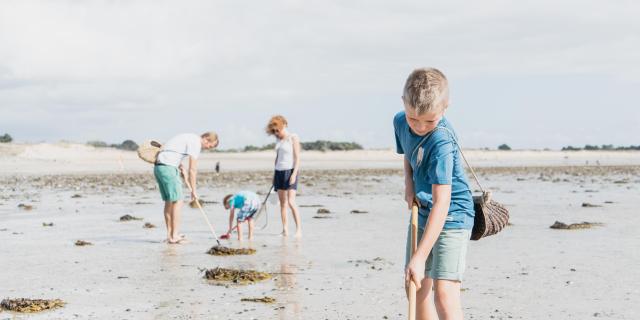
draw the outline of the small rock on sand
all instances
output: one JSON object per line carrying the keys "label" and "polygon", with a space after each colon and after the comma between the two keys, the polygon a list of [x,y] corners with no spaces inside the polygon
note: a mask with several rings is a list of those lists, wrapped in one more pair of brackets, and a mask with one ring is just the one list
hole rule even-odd
{"label": "small rock on sand", "polygon": [[355,210],[351,210],[350,213],[353,214],[364,214],[368,213],[368,211],[353,209]]}
{"label": "small rock on sand", "polygon": [[80,198],[83,196],[79,194],[75,194],[70,197],[72,198]]}
{"label": "small rock on sand", "polygon": [[331,213],[331,211],[325,208],[319,208],[317,211],[318,214],[327,214]]}
{"label": "small rock on sand", "polygon": [[144,224],[143,227],[144,228],[156,228],[156,226],[155,225],[148,222]]}

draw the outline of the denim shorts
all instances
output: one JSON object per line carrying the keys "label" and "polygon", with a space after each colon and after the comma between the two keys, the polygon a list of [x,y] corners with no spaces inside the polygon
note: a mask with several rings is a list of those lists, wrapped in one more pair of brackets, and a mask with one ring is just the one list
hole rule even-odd
{"label": "denim shorts", "polygon": [[291,190],[289,189],[297,190],[297,186],[299,178],[299,172],[297,178],[296,176],[296,181],[292,184],[289,183],[290,178],[292,173],[294,169],[287,170],[275,170],[274,174],[273,185],[275,191],[282,190]]}
{"label": "denim shorts", "polygon": [[[462,281],[465,269],[467,248],[471,233],[471,230],[463,229],[443,229],[440,234],[431,251],[425,265],[425,277],[437,280],[445,280]],[[408,263],[411,255],[411,227],[409,226],[407,237],[405,267]],[[417,238],[419,243],[423,233],[424,229],[418,226]]]}

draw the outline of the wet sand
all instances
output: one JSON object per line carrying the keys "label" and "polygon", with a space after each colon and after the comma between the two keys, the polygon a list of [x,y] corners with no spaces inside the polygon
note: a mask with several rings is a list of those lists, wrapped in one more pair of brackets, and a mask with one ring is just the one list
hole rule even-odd
{"label": "wet sand", "polygon": [[[259,230],[266,220],[259,219],[254,242],[238,243],[234,236],[221,244],[234,248],[249,247],[257,250],[254,255],[213,256],[206,253],[215,243],[198,210],[184,205],[182,231],[191,242],[182,246],[162,243],[165,235],[162,206],[150,167],[124,173],[118,170],[88,172],[84,171],[53,174],[40,172],[6,173],[0,176],[0,284],[0,298],[28,298],[61,299],[67,303],[63,308],[16,318],[51,319],[379,319],[406,319],[406,304],[403,287],[403,259],[408,212],[402,201],[402,174],[398,167],[359,169],[305,169],[301,177],[299,203],[304,227],[302,239],[279,237],[280,223],[276,205],[269,203],[267,229]],[[637,209],[640,184],[640,166],[560,166],[529,167],[491,166],[477,169],[485,187],[494,191],[494,198],[510,207],[512,225],[498,235],[470,244],[462,296],[466,319],[635,319],[640,312],[640,276],[632,270],[640,264]],[[221,173],[204,172],[199,176],[200,194],[205,201],[218,201],[229,192],[244,189],[267,192],[271,177],[268,170],[245,171]],[[248,285],[215,285],[203,278],[205,269],[217,268],[249,269],[273,274],[273,279]],[[225,230],[228,216],[220,204],[207,203],[204,208],[220,236]],[[555,221],[603,223],[594,229],[558,230],[549,228]],[[241,302],[241,298],[274,297],[274,304]],[[127,214],[144,220],[121,222],[120,217]],[[92,242],[92,246],[74,246],[77,239]],[[0,319],[12,319],[15,314],[0,311]],[[33,205],[32,210],[19,209],[18,204]],[[144,229],[144,223],[152,223],[158,228]],[[317,214],[319,208],[329,209],[329,214]],[[312,219],[317,215],[327,215],[331,219]],[[293,235],[293,221],[290,217],[290,230]],[[599,206],[583,207],[583,202]],[[354,210],[368,212],[355,215]],[[44,228],[43,223],[55,223]]]}

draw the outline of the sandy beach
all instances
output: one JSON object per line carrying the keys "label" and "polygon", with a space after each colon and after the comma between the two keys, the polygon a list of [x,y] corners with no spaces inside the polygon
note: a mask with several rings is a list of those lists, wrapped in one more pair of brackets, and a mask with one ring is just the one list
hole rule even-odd
{"label": "sandy beach", "polygon": [[[303,238],[278,236],[281,225],[276,203],[268,202],[267,214],[257,221],[258,230],[254,241],[223,240],[223,246],[256,249],[254,256],[212,256],[205,253],[216,244],[198,210],[184,207],[182,230],[191,242],[182,246],[162,243],[165,234],[161,200],[152,174],[152,166],[139,160],[135,153],[73,144],[0,145],[0,270],[0,298],[26,298],[63,299],[65,307],[28,316],[0,311],[1,319],[405,319],[407,310],[403,286],[404,243],[409,213],[403,200],[402,159],[391,150],[340,152],[304,152],[298,202],[303,219]],[[637,205],[640,186],[640,152],[468,151],[467,156],[477,169],[484,186],[494,192],[494,198],[506,204],[511,212],[511,225],[499,234],[470,244],[462,296],[466,319],[637,319],[640,309],[640,277],[634,268],[640,264]],[[219,235],[225,230],[228,216],[219,202],[225,194],[247,188],[263,194],[269,190],[274,155],[271,151],[246,153],[205,153],[200,161],[199,193],[206,202],[204,209]],[[272,273],[273,279],[248,285],[216,285],[203,278],[204,270],[217,267],[248,269]],[[588,229],[558,230],[548,228],[556,221],[575,223],[586,221],[603,224]],[[242,298],[266,297],[276,298],[273,304],[241,302]],[[127,214],[143,219],[122,222],[118,218]],[[80,247],[73,244],[78,240],[90,241],[93,245]],[[223,169],[218,176],[212,170],[218,161]],[[329,214],[317,214],[319,208],[330,210]],[[143,228],[144,223],[151,223],[157,228]]]}

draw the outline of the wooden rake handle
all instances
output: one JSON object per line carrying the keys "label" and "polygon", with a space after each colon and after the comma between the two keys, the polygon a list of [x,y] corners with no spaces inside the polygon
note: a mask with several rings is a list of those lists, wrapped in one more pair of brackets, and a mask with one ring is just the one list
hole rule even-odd
{"label": "wooden rake handle", "polygon": [[[196,198],[195,201],[198,208],[205,220],[218,245],[220,245],[220,242],[217,235],[206,214],[202,208],[200,204],[200,202],[198,198]],[[188,180],[184,176],[184,180],[190,192],[193,192],[192,188]]]}
{"label": "wooden rake handle", "polygon": [[[416,253],[417,245],[417,238],[418,216],[418,205],[415,201],[412,206],[411,215],[411,256]],[[409,304],[408,319],[411,320],[416,320],[416,286],[414,282],[410,280],[409,284],[408,293]]]}

